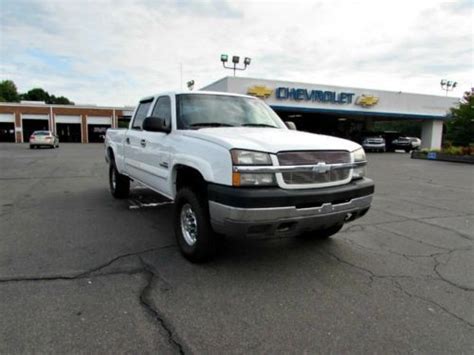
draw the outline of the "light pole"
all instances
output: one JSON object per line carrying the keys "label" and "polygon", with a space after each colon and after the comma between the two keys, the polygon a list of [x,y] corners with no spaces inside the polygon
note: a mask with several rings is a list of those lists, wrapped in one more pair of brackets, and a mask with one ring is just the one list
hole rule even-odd
{"label": "light pole", "polygon": [[246,70],[248,65],[250,65],[251,61],[251,58],[247,57],[244,58],[244,67],[236,67],[240,60],[240,56],[233,56],[232,59],[233,66],[225,66],[228,61],[228,55],[226,54],[222,54],[221,57],[221,61],[223,65],[224,68],[228,69],[232,69],[234,73],[234,76],[236,76],[236,70]]}
{"label": "light pole", "polygon": [[442,90],[446,91],[446,96],[448,95],[448,91],[452,91],[457,86],[457,82],[455,81],[451,81],[444,79],[443,78],[440,82],[440,83]]}

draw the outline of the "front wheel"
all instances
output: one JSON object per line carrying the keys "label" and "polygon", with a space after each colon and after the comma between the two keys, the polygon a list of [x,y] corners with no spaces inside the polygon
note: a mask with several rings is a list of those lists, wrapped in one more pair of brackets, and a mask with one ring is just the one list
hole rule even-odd
{"label": "front wheel", "polygon": [[114,162],[112,161],[109,167],[109,185],[112,196],[118,199],[123,199],[128,197],[130,188],[130,179],[126,176],[119,173],[116,167]]}
{"label": "front wheel", "polygon": [[211,226],[207,200],[205,196],[188,188],[183,188],[178,191],[175,201],[174,218],[174,225],[175,233],[180,250],[184,257],[193,262],[203,262],[209,260],[215,255],[216,249],[216,236]]}

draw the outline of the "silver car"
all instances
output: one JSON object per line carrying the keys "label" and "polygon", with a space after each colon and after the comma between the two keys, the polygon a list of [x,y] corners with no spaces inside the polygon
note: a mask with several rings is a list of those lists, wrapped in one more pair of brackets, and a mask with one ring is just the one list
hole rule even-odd
{"label": "silver car", "polygon": [[34,131],[31,135],[29,139],[29,143],[30,149],[37,148],[37,147],[46,146],[52,148],[59,148],[59,140],[58,136],[54,134],[50,131]]}
{"label": "silver car", "polygon": [[371,137],[367,137],[363,139],[362,144],[363,148],[367,151],[376,151],[385,152],[386,150],[386,144],[385,139],[379,136],[375,136]]}

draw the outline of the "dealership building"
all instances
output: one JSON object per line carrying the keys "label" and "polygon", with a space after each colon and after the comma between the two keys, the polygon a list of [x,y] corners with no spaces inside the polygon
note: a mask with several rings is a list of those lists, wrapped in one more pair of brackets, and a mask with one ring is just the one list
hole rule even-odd
{"label": "dealership building", "polygon": [[48,130],[52,131],[58,135],[60,142],[71,142],[82,143],[103,142],[103,137],[107,128],[128,126],[128,123],[133,112],[133,107],[102,107],[91,105],[52,105],[33,101],[23,102],[19,103],[0,103],[0,142],[28,142],[31,134],[37,130]]}
{"label": "dealership building", "polygon": [[[201,89],[205,90],[253,95],[262,99],[274,109],[283,120],[294,122],[299,130],[333,135],[358,141],[365,132],[373,131],[374,123],[381,121],[416,121],[420,123],[421,129],[422,148],[441,148],[443,124],[447,118],[449,108],[458,104],[458,98],[440,96],[313,84],[274,80],[234,77],[225,77]],[[91,105],[51,105],[39,102],[23,102],[19,103],[0,103],[0,142],[28,142],[30,134],[36,130],[51,130],[59,136],[60,142],[80,142],[85,143],[102,142],[107,128],[126,127],[133,113],[134,107],[102,107]]]}
{"label": "dealership building", "polygon": [[200,89],[204,90],[248,94],[261,98],[276,111],[283,120],[295,122],[298,129],[317,133],[334,135],[350,139],[357,140],[365,132],[372,130],[374,122],[381,121],[402,121],[409,120],[421,122],[421,130],[422,148],[441,148],[443,124],[447,118],[449,108],[458,104],[459,99],[451,97],[387,91],[284,81],[237,77],[226,77]]}

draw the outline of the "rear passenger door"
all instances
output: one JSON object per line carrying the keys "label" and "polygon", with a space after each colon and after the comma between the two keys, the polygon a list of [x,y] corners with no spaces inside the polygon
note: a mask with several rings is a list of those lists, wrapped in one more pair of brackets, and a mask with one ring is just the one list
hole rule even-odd
{"label": "rear passenger door", "polygon": [[125,169],[128,175],[140,181],[145,182],[144,178],[146,177],[146,171],[143,165],[141,156],[143,149],[143,135],[142,124],[145,118],[149,115],[154,99],[152,98],[147,98],[140,102],[134,116],[129,130],[127,131],[124,143],[124,155]]}

